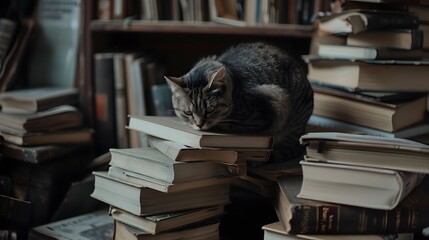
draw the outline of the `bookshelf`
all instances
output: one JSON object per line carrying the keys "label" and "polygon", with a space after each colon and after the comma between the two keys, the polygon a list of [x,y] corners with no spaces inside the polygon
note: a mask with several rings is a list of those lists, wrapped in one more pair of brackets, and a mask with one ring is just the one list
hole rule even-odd
{"label": "bookshelf", "polygon": [[84,27],[83,38],[84,43],[83,58],[85,63],[80,64],[80,71],[79,86],[82,92],[81,101],[84,108],[89,126],[94,126],[94,91],[94,69],[93,54],[99,52],[117,52],[136,51],[149,52],[157,56],[165,66],[167,74],[177,76],[186,73],[194,63],[202,57],[220,53],[230,46],[241,42],[258,41],[264,41],[272,43],[286,50],[293,56],[299,59],[301,55],[308,53],[313,31],[313,25],[289,24],[279,24],[243,26],[234,26],[207,21],[201,22],[170,21],[164,20],[157,21],[121,19],[107,20],[96,19],[96,4],[89,0],[90,4],[85,2],[84,20],[86,23]]}

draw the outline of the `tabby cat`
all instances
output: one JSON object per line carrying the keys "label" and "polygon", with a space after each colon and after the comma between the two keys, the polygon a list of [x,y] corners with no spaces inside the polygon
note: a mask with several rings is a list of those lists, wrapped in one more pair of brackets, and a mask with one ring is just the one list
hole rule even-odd
{"label": "tabby cat", "polygon": [[205,130],[217,128],[231,132],[262,133],[274,136],[274,147],[271,162],[283,161],[302,157],[302,148],[299,143],[300,136],[305,134],[306,124],[313,110],[313,92],[304,72],[296,61],[279,48],[262,42],[255,43],[242,43],[228,49],[219,56],[212,56],[201,59],[189,72],[180,77],[166,77],[166,80],[172,91],[172,102],[176,115],[197,130]]}

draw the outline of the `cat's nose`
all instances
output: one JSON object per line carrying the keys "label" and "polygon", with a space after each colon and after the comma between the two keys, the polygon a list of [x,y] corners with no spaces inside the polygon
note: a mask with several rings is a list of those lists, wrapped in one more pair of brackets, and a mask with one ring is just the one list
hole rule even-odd
{"label": "cat's nose", "polygon": [[195,119],[195,126],[196,126],[201,129],[202,127],[203,129],[203,127],[205,123],[206,122],[202,119]]}

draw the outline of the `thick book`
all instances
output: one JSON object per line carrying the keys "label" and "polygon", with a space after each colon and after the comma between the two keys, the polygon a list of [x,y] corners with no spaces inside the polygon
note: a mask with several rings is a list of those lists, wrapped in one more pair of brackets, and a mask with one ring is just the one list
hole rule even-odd
{"label": "thick book", "polygon": [[201,148],[205,147],[224,148],[244,148],[267,149],[272,149],[273,140],[272,136],[265,135],[243,134],[235,134],[220,132],[202,131],[195,130],[177,117],[157,116],[137,116],[129,115],[128,129],[141,132],[160,138],[181,143],[192,147]]}
{"label": "thick book", "polygon": [[0,112],[0,130],[7,133],[14,134],[23,134],[31,132],[53,131],[70,128],[78,127],[82,126],[83,118],[81,110],[73,106],[67,105],[63,105],[35,113],[22,114],[14,113],[8,113]]}
{"label": "thick book", "polygon": [[114,166],[110,166],[108,170],[108,175],[115,178],[124,180],[125,181],[137,184],[162,192],[168,193],[173,192],[177,192],[192,189],[204,187],[213,185],[226,184],[232,183],[238,176],[218,176],[210,177],[194,180],[183,182],[172,183],[147,176],[137,172],[127,170]]}
{"label": "thick book", "polygon": [[303,180],[300,192],[297,196],[301,198],[323,201],[340,204],[383,210],[391,210],[397,206],[421,181],[426,174],[400,171],[387,169],[339,164],[314,161],[307,159],[300,162],[303,172]]}
{"label": "thick book", "polygon": [[76,129],[72,129],[62,130],[47,132],[34,132],[21,134],[17,135],[4,132],[0,132],[0,136],[2,136],[5,142],[6,142],[22,146],[48,145],[51,144],[93,144],[93,129],[85,128],[78,128]]}
{"label": "thick book", "polygon": [[323,85],[331,85],[339,88],[343,88],[352,91],[387,91],[410,92],[429,92],[429,84],[427,84],[427,77],[429,73],[429,61],[425,60],[351,60],[327,58],[323,58],[319,56],[307,56],[303,59],[307,62],[308,70],[308,79],[313,82]]}
{"label": "thick book", "polygon": [[76,105],[78,102],[78,89],[74,88],[66,87],[40,87],[36,88],[31,88],[14,90],[3,92],[0,96],[0,103],[2,112],[7,113],[35,113],[44,110],[62,105]]}
{"label": "thick book", "polygon": [[365,10],[361,10],[350,10],[324,17],[319,19],[320,21],[318,27],[319,29],[328,33],[339,33],[356,34],[362,32],[373,31],[383,29],[417,29],[420,24],[419,18],[415,15],[409,12],[389,11]]}
{"label": "thick book", "polygon": [[347,35],[346,40],[346,44],[350,46],[360,46],[380,48],[388,48],[408,50],[417,49],[422,49],[424,45],[424,35],[422,30],[418,29],[391,29],[387,30],[382,30],[378,31],[364,32],[356,34],[351,34]]}
{"label": "thick book", "polygon": [[173,239],[188,240],[200,239],[209,240],[219,240],[219,226],[220,226],[219,222],[216,222],[198,225],[191,228],[179,229],[180,230],[166,232],[153,235],[144,231],[125,224],[119,221],[115,221],[114,228],[114,233],[113,240],[169,240]]}
{"label": "thick book", "polygon": [[425,55],[424,51],[420,49],[416,49],[412,50],[406,49],[381,48],[364,46],[351,46],[345,45],[323,44],[319,43],[317,47],[317,55],[328,58],[345,59],[359,59],[382,60],[401,59],[405,60],[418,59],[422,59]]}
{"label": "thick book", "polygon": [[429,200],[429,178],[425,178],[416,189],[409,194],[397,207],[391,210],[382,210],[372,209],[341,204],[336,204],[308,199],[298,198],[297,196],[301,189],[302,181],[302,176],[283,176],[277,179],[278,188],[276,199],[274,202],[274,207],[281,223],[285,231],[289,234],[389,234],[415,232],[420,231],[429,224],[429,209],[426,207]]}
{"label": "thick book", "polygon": [[425,144],[406,139],[396,138],[389,138],[378,136],[333,132],[311,132],[302,136],[300,140],[305,147],[305,158],[308,158],[323,162],[362,166],[389,169],[420,173],[429,173],[429,167],[428,163],[429,155],[429,146]]}
{"label": "thick book", "polygon": [[367,127],[389,132],[397,131],[425,121],[426,117],[426,106],[427,96],[423,95],[417,95],[415,99],[392,102],[385,102],[363,97],[360,95],[331,88],[325,88],[313,87],[314,93],[314,107],[313,114]]}
{"label": "thick book", "polygon": [[227,164],[235,164],[238,160],[238,152],[231,150],[216,149],[210,148],[193,148],[180,143],[159,138],[152,136],[148,136],[149,145],[159,150],[159,151],[175,161],[193,162],[196,161],[212,161],[219,162]]}
{"label": "thick book", "polygon": [[171,230],[174,230],[178,228],[182,228],[195,223],[210,219],[211,218],[219,217],[225,213],[223,204],[218,206],[207,207],[188,210],[154,215],[148,216],[137,216],[118,208],[111,206],[109,210],[109,214],[113,219],[121,222],[133,227],[154,235]]}
{"label": "thick book", "polygon": [[328,132],[343,132],[348,133],[363,134],[393,138],[412,138],[423,135],[429,133],[429,123],[423,123],[414,125],[398,131],[391,132],[379,130],[338,120],[321,116],[318,116],[313,114],[308,121],[307,132],[321,132],[319,131]]}
{"label": "thick book", "polygon": [[110,165],[118,167],[123,169],[167,182],[173,183],[191,181],[210,177],[225,176],[232,176],[238,174],[234,171],[236,167],[212,161],[200,161],[190,162],[176,161],[170,158],[155,148],[149,147],[144,148],[131,148],[121,149],[111,148],[110,150],[111,156]]}
{"label": "thick book", "polygon": [[262,230],[264,231],[264,240],[306,240],[304,239],[313,240],[345,240],[343,239],[352,240],[359,240],[363,239],[370,240],[382,240],[386,239],[397,240],[414,240],[414,233],[403,233],[395,235],[389,234],[382,235],[378,234],[366,234],[364,235],[360,234],[340,235],[342,234],[334,235],[324,234],[316,235],[304,234],[300,234],[294,235],[286,232],[280,221],[272,223],[270,223],[262,226]]}
{"label": "thick book", "polygon": [[224,205],[230,202],[229,196],[230,184],[223,184],[204,187],[179,192],[167,193],[154,190],[141,185],[129,182],[109,176],[105,171],[95,171],[93,173],[95,177],[94,191],[91,193],[91,197],[139,216],[146,216],[169,212],[219,205]]}
{"label": "thick book", "polygon": [[30,230],[28,240],[51,239],[59,239],[82,240],[98,240],[113,239],[114,220],[108,215],[108,209],[102,209],[96,211],[57,221],[34,227]]}

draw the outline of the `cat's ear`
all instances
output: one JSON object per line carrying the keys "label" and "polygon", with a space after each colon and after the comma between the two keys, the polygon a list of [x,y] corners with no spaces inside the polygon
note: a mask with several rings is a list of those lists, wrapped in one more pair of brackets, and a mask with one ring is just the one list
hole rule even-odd
{"label": "cat's ear", "polygon": [[165,79],[167,83],[171,89],[172,90],[176,89],[178,87],[182,88],[186,85],[185,84],[182,78],[173,77],[169,76],[164,76]]}
{"label": "cat's ear", "polygon": [[226,69],[223,67],[221,67],[221,68],[211,75],[210,80],[208,86],[208,88],[218,88],[224,86],[226,83],[227,77],[226,79],[227,74],[226,73]]}

